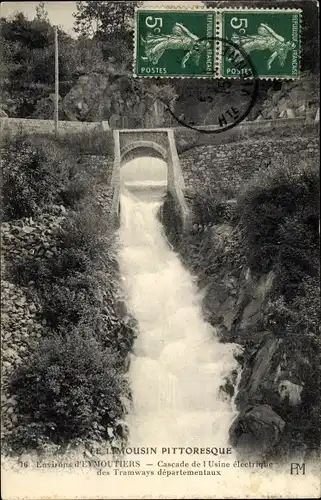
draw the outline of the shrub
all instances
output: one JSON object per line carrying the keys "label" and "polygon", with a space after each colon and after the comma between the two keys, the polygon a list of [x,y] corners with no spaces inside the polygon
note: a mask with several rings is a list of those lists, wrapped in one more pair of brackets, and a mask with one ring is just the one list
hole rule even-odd
{"label": "shrub", "polygon": [[[93,189],[95,183],[86,164],[74,162],[78,146],[75,142],[69,152],[66,148],[68,142],[43,136],[27,137],[20,136],[9,142],[6,152],[5,165],[5,209],[7,218],[36,215],[50,209],[49,204],[63,204],[73,209],[65,212],[65,217],[58,230],[51,233],[50,240],[52,252],[21,252],[8,262],[13,282],[26,287],[39,307],[37,315],[46,320],[45,336],[22,366],[17,367],[12,376],[11,392],[17,396],[18,424],[13,428],[11,446],[15,451],[55,444],[61,445],[75,439],[107,439],[106,425],[116,426],[115,422],[124,412],[121,400],[128,390],[123,374],[133,342],[133,330],[127,321],[120,319],[116,309],[115,278],[116,265],[113,253],[113,229],[106,225],[106,216],[95,199]],[[13,171],[9,170],[12,161]]]}
{"label": "shrub", "polygon": [[47,134],[37,135],[25,135],[21,134],[15,137],[7,139],[4,150],[3,159],[3,216],[4,220],[18,219],[22,217],[34,216],[40,212],[42,208],[52,204],[63,204],[67,207],[74,208],[79,201],[92,193],[92,188],[95,181],[91,172],[87,171],[85,163],[77,163],[77,159],[81,154],[112,155],[113,145],[110,135],[101,132],[93,131],[67,134],[56,137]]}
{"label": "shrub", "polygon": [[85,330],[76,330],[65,336],[53,336],[42,341],[29,359],[17,369],[12,380],[11,389],[16,394],[20,417],[19,431],[15,438],[16,445],[24,448],[36,447],[48,441],[58,444],[77,438],[89,438],[106,437],[106,426],[122,415],[123,410],[121,398],[129,393],[120,365],[117,353],[111,350],[105,349],[92,337],[91,333]]}
{"label": "shrub", "polygon": [[200,194],[198,193],[191,199],[191,206],[194,217],[196,223],[203,224],[213,223],[214,224],[219,224],[225,222],[235,222],[234,205],[232,202],[228,202],[226,196],[222,195],[220,196],[216,193],[206,192]]}
{"label": "shrub", "polygon": [[86,131],[76,132],[69,132],[61,134],[55,139],[57,143],[68,149],[76,156],[85,155],[100,155],[113,156],[113,141],[111,132],[104,132],[97,128],[95,129],[90,129]]}
{"label": "shrub", "polygon": [[93,198],[87,198],[81,203],[77,204],[73,213],[69,214],[62,225],[59,235],[62,247],[71,249],[71,248],[80,250],[85,253],[88,258],[93,259],[106,251],[106,237],[110,231],[108,231],[106,216],[97,204]]}
{"label": "shrub", "polygon": [[90,192],[90,177],[77,165],[73,153],[48,136],[28,136],[20,135],[8,140],[4,149],[3,160],[3,214],[4,220],[18,219],[23,217],[34,216],[41,212],[42,208],[47,207],[51,204],[62,204],[73,207],[82,198]]}
{"label": "shrub", "polygon": [[56,146],[52,141],[31,137],[18,136],[10,141],[5,149],[3,157],[3,193],[4,217],[6,220],[15,219],[27,216],[33,216],[38,213],[40,208],[47,204],[59,202],[59,194],[63,189],[64,184],[68,181],[68,171],[71,167],[73,161],[69,154],[64,150]]}
{"label": "shrub", "polygon": [[93,321],[101,307],[101,297],[94,278],[90,276],[78,273],[74,273],[64,278],[45,283],[40,287],[43,314],[47,321],[47,323],[51,328],[56,329],[70,325],[76,325],[83,319],[88,324]]}
{"label": "shrub", "polygon": [[272,267],[282,269],[286,275],[285,282],[293,280],[296,273],[298,281],[302,279],[302,273],[313,274],[318,250],[318,216],[319,190],[318,167],[314,162],[308,161],[304,164],[272,165],[264,171],[260,171],[244,189],[239,198],[239,207],[242,223],[245,229],[247,244],[247,259],[252,269],[261,272],[266,272]]}

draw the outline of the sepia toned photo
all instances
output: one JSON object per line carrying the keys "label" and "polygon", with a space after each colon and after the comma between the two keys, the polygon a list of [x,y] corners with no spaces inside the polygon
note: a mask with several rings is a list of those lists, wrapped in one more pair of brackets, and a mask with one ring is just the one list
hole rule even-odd
{"label": "sepia toned photo", "polygon": [[2,496],[3,500],[146,499],[320,498],[320,438],[320,357],[319,80],[319,4],[311,0],[194,1],[97,1],[1,2],[1,91],[0,114],[1,162],[1,435]]}

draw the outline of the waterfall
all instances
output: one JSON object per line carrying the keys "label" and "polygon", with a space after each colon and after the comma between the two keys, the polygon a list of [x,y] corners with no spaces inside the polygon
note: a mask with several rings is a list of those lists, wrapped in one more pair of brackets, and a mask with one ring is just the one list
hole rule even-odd
{"label": "waterfall", "polygon": [[[230,454],[215,453],[215,449],[227,450],[229,428],[237,413],[235,402],[236,391],[231,400],[220,386],[237,369],[237,386],[240,382],[241,372],[233,355],[240,350],[237,345],[219,342],[215,329],[204,320],[201,307],[202,296],[197,286],[196,280],[184,266],[167,241],[158,215],[166,193],[166,181],[158,168],[161,160],[140,158],[127,163],[128,180],[124,182],[121,197],[121,216],[118,258],[124,292],[130,313],[137,320],[137,336],[135,341],[128,374],[132,393],[132,402],[126,421],[129,431],[128,446],[130,450],[138,450],[139,468],[146,476],[127,477],[109,479],[111,491],[117,491],[117,497],[146,498],[251,498],[283,496],[299,497],[309,491],[319,491],[318,466],[311,466],[305,476],[301,476],[300,483],[291,480],[288,464],[257,462],[251,464],[240,462],[236,452],[232,449]],[[157,449],[157,455],[141,455],[139,450]],[[150,173],[149,180],[143,180],[144,165]],[[199,454],[195,450],[210,450],[210,454]],[[127,460],[134,459],[126,447]],[[184,459],[187,466],[180,466]],[[172,450],[185,450],[177,453]],[[121,171],[126,171],[126,164]]]}
{"label": "waterfall", "polygon": [[133,409],[128,419],[130,433],[129,444],[136,446],[207,446],[211,444],[221,447],[228,445],[228,430],[234,415],[232,404],[221,395],[220,384],[238,366],[233,355],[236,346],[219,342],[214,328],[202,318],[201,299],[195,281],[182,264],[178,256],[169,246],[164,235],[162,226],[157,217],[164,193],[164,187],[156,184],[123,191],[121,198],[121,214],[119,262],[130,312],[137,320],[138,332],[131,360],[129,375],[133,397]]}

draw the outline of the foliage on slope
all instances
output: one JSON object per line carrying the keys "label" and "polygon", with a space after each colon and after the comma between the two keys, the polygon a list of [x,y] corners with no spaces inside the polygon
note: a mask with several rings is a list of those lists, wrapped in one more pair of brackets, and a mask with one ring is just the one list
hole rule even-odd
{"label": "foliage on slope", "polygon": [[[317,165],[310,157],[302,164],[281,165],[276,163],[258,173],[242,190],[234,207],[223,201],[215,201],[205,193],[192,201],[195,218],[194,231],[182,238],[178,249],[185,263],[198,277],[201,285],[205,287],[205,302],[215,309],[217,302],[217,294],[222,293],[227,316],[234,318],[229,331],[219,329],[220,319],[214,314],[209,319],[227,341],[236,341],[243,344],[243,364],[246,368],[244,391],[237,401],[240,405],[255,404],[255,400],[269,404],[286,423],[285,430],[274,452],[282,456],[300,450],[306,453],[317,453],[320,443],[319,419],[321,411],[319,392],[320,376],[320,347],[319,322],[320,312],[319,289],[319,177]],[[282,369],[285,378],[290,377],[295,387],[301,391],[300,404],[295,405],[278,393],[279,386],[266,378],[262,383],[256,378],[256,390],[249,399],[249,384],[255,376],[253,360],[260,358],[265,341],[273,338],[280,347],[274,360],[266,360],[273,375],[279,365]],[[250,304],[245,300],[250,281],[267,283],[269,277],[273,277],[265,300],[256,298]],[[256,322],[251,323],[251,313]],[[242,331],[243,322],[246,326]]]}
{"label": "foliage on slope", "polygon": [[[77,163],[74,152],[80,141],[69,137],[68,148],[66,137],[61,141],[46,137],[33,136],[12,139],[4,146],[3,177],[5,232],[4,236],[5,278],[10,285],[22,291],[37,305],[32,307],[36,312],[31,320],[31,326],[36,321],[45,326],[35,338],[27,334],[21,359],[21,340],[16,340],[19,332],[12,332],[12,326],[4,329],[6,337],[4,355],[7,355],[5,397],[15,400],[15,417],[5,440],[8,449],[17,452],[25,449],[44,448],[47,444],[63,446],[76,440],[84,441],[89,439],[104,440],[117,437],[116,426],[125,410],[123,401],[129,394],[126,378],[126,359],[133,340],[133,331],[124,316],[119,316],[117,306],[117,267],[114,256],[115,248],[114,231],[106,221],[106,213],[97,200],[93,178],[88,174],[84,163]],[[23,329],[24,311],[13,328]],[[10,303],[7,315],[9,319],[15,312],[15,303]],[[40,233],[44,216],[49,220],[49,226]]]}

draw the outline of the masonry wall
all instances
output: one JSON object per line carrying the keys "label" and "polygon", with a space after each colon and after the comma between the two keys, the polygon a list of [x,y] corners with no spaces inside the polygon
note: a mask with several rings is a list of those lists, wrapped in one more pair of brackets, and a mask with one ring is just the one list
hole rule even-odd
{"label": "masonry wall", "polygon": [[232,199],[236,195],[242,184],[247,182],[254,173],[263,167],[267,167],[272,162],[295,162],[304,161],[309,155],[317,161],[319,148],[319,141],[315,136],[301,137],[295,133],[295,136],[278,139],[261,138],[256,140],[246,140],[232,143],[196,147],[180,155],[180,160],[187,194],[192,195],[198,192],[210,191],[214,194],[223,193]]}
{"label": "masonry wall", "polygon": [[[41,120],[33,119],[11,118],[0,118],[0,126],[1,134],[4,136],[8,134],[27,133],[55,133],[55,124],[54,120]],[[59,133],[61,134],[75,132],[86,132],[95,130],[102,131],[110,130],[107,122],[91,122],[69,121],[59,121]]]}

